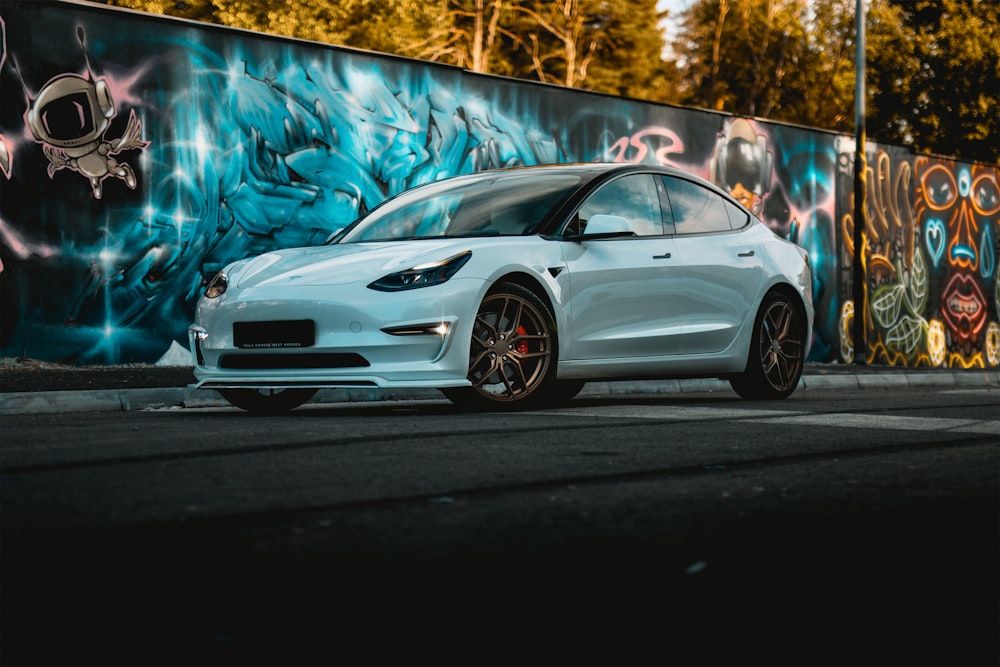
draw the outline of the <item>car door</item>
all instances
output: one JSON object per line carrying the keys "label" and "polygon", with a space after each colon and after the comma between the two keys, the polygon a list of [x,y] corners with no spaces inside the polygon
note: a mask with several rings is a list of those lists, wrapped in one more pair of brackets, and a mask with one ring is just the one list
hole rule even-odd
{"label": "car door", "polygon": [[629,174],[604,184],[579,207],[575,220],[586,234],[586,223],[598,215],[623,217],[634,235],[601,236],[563,244],[568,280],[567,314],[570,332],[567,347],[560,354],[567,360],[592,360],[674,355],[677,345],[675,339],[681,332],[675,319],[677,303],[683,286],[673,240],[664,234],[662,202],[665,196],[662,182],[653,174]]}
{"label": "car door", "polygon": [[748,213],[734,203],[702,185],[680,177],[663,176],[669,202],[668,222],[673,222],[678,258],[683,267],[684,283],[680,318],[684,331],[678,338],[678,354],[704,354],[720,352],[731,346],[747,320],[755,318],[755,299],[766,277],[763,264],[763,249],[752,230],[751,219]]}

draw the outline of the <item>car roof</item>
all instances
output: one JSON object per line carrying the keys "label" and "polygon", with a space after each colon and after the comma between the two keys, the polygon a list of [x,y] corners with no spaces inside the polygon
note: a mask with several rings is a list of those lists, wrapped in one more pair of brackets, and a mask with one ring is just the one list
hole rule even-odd
{"label": "car roof", "polygon": [[568,163],[525,165],[488,170],[471,173],[465,176],[471,177],[492,174],[519,171],[543,171],[549,173],[590,173],[594,174],[638,172],[653,172],[681,176],[692,176],[692,174],[677,168],[660,165],[637,163],[583,162]]}
{"label": "car roof", "polygon": [[678,177],[694,181],[728,198],[729,194],[715,184],[696,174],[679,168],[664,165],[640,163],[575,162],[555,164],[525,165],[487,170],[456,176],[451,178],[476,180],[490,177],[488,175],[517,172],[531,172],[549,174],[575,174],[582,177],[581,188],[587,191],[589,183],[603,182],[615,176],[630,173],[652,173]]}

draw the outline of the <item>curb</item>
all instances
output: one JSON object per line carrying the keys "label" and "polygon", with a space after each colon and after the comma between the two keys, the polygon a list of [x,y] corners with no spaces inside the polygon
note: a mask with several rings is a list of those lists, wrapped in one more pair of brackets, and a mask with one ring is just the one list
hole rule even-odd
{"label": "curb", "polygon": [[[188,386],[170,388],[0,393],[0,415],[29,414],[46,414],[66,412],[110,412],[173,408],[198,408],[229,407],[228,403],[214,390],[199,390]],[[1000,387],[1000,371],[967,371],[958,373],[935,372],[879,373],[862,374],[840,373],[803,375],[797,391],[841,389],[889,389],[947,387]],[[580,396],[598,397],[648,395],[663,395],[700,392],[733,392],[727,381],[715,379],[685,379],[680,380],[595,382],[586,385]],[[416,400],[445,400],[438,391],[431,389],[402,390],[352,389],[322,389],[311,403],[345,403]]]}

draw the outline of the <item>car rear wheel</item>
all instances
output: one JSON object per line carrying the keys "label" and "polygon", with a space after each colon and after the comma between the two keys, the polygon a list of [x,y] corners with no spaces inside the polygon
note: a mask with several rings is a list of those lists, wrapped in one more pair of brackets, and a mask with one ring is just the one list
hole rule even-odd
{"label": "car rear wheel", "polygon": [[803,370],[806,328],[804,316],[788,296],[778,293],[771,293],[764,301],[756,319],[746,370],[741,374],[730,379],[731,386],[740,396],[747,399],[764,400],[783,399],[791,395],[797,386]]}
{"label": "car rear wheel", "polygon": [[468,378],[473,386],[441,390],[452,402],[466,407],[499,409],[536,406],[545,402],[547,390],[553,385],[557,358],[554,320],[546,305],[530,290],[513,283],[498,283],[485,297],[476,315],[471,342]]}
{"label": "car rear wheel", "polygon": [[301,405],[313,397],[319,389],[310,388],[265,389],[246,388],[218,389],[221,396],[234,406],[250,412],[261,414],[280,414],[291,410]]}

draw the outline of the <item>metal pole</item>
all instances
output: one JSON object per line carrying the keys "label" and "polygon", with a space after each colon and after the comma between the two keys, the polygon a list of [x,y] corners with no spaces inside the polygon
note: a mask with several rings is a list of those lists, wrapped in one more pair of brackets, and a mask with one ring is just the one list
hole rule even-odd
{"label": "metal pole", "polygon": [[866,227],[865,208],[867,189],[867,178],[865,110],[865,17],[864,0],[856,0],[856,66],[855,111],[856,145],[854,168],[853,237],[853,293],[854,309],[853,334],[854,364],[863,365],[867,363],[867,351],[866,328],[868,304],[867,299],[867,274],[865,262]]}

